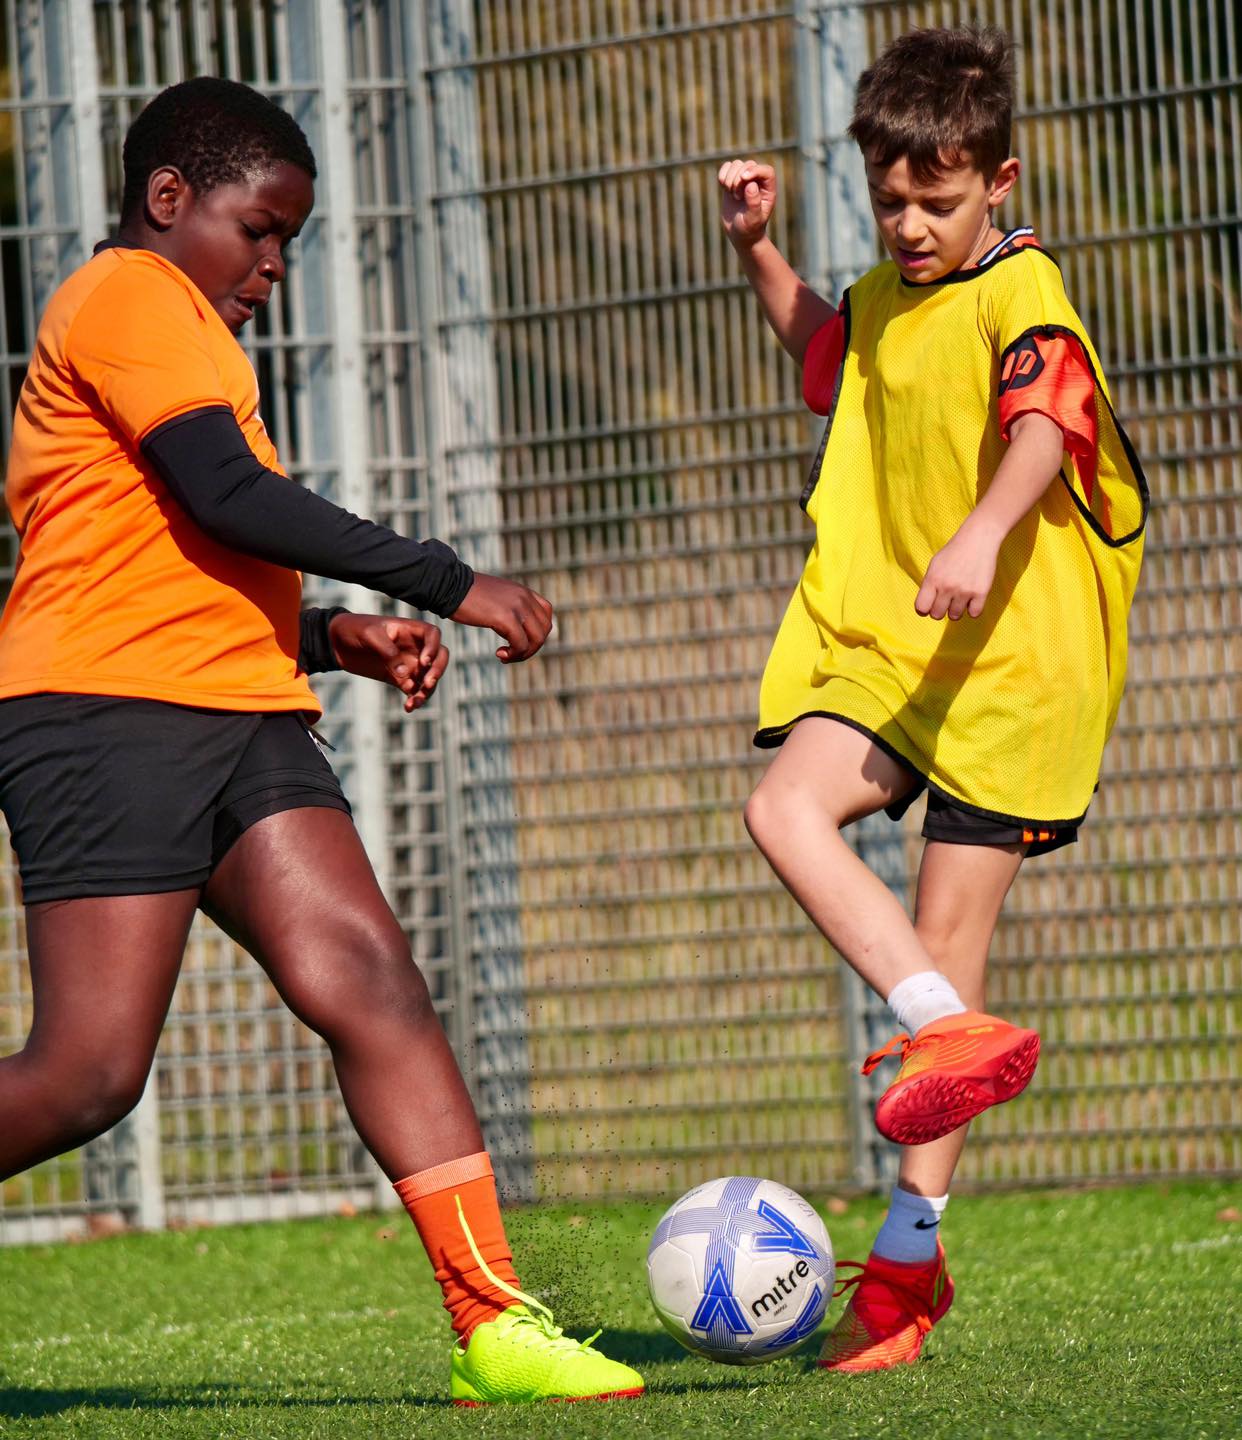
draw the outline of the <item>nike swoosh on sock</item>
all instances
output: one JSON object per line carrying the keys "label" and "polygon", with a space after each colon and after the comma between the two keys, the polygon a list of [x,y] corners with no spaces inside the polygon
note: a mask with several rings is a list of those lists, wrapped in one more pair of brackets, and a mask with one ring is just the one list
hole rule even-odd
{"label": "nike swoosh on sock", "polygon": [[923,1230],[936,1228],[940,1222],[939,1219],[933,1221],[929,1221],[920,1218],[914,1222],[914,1227]]}

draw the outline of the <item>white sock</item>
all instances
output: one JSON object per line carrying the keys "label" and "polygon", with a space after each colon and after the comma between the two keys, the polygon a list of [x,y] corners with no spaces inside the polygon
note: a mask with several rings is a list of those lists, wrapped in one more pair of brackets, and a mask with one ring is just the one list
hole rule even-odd
{"label": "white sock", "polygon": [[900,1025],[913,1036],[924,1026],[948,1015],[964,1013],[968,1010],[952,984],[942,973],[933,970],[919,973],[900,982],[889,994],[886,1002]]}
{"label": "white sock", "polygon": [[892,1190],[889,1211],[873,1244],[873,1250],[884,1258],[904,1263],[923,1263],[931,1260],[936,1254],[939,1223],[950,1196],[925,1197],[898,1187]]}

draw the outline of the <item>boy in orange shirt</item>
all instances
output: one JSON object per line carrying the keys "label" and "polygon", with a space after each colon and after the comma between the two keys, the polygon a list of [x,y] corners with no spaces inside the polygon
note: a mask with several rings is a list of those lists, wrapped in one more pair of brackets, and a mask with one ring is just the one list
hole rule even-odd
{"label": "boy in orange shirt", "polygon": [[499,632],[504,664],[535,655],[552,627],[551,605],[524,585],[474,572],[440,541],[415,542],[347,512],[287,480],[261,423],[255,373],[234,338],[285,275],[285,253],[313,206],[314,157],[294,120],[248,87],[206,77],[168,88],[142,112],[127,135],[120,235],[61,285],[43,317],[16,419],[5,494],[21,543],[20,563],[0,626],[0,798],[22,874],[35,1018],[23,1050],[0,1060],[0,1180],[85,1142],[119,1121],[140,1098],[173,990],[189,926],[200,907],[258,959],[291,1009],[328,1042],[349,1115],[410,1211],[436,1272],[455,1331],[450,1388],[458,1404],[638,1395],[644,1386],[636,1372],[565,1336],[517,1283],[476,1113],[401,929],[378,888],[336,779],[307,727],[320,712],[307,675],[339,667],[399,686],[411,711],[429,700],[449,658],[434,624],[300,609],[301,570],[364,585],[450,619]]}

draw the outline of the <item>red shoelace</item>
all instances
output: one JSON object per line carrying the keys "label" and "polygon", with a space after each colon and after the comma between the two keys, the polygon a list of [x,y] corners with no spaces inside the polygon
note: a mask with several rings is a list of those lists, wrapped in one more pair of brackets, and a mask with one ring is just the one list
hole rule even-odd
{"label": "red shoelace", "polygon": [[[876,1277],[877,1282],[899,1295],[905,1303],[904,1307],[922,1332],[927,1333],[932,1329],[932,1322],[928,1313],[926,1297],[917,1290],[888,1275]],[[858,1262],[840,1261],[837,1266],[838,1272],[846,1267],[856,1270],[857,1274],[847,1278],[838,1278],[833,1288],[833,1298],[843,1295],[849,1289],[860,1286],[866,1276],[867,1266]]]}

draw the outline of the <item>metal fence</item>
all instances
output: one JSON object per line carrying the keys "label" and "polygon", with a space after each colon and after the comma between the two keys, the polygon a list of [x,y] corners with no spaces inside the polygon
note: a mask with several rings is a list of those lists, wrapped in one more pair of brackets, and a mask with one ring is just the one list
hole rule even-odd
{"label": "metal fence", "polygon": [[[510,1193],[525,1197],[666,1193],[727,1170],[770,1173],[811,1191],[885,1174],[853,1064],[882,1020],[785,896],[744,836],[740,811],[761,764],[749,745],[758,675],[810,535],[796,503],[813,438],[794,370],[767,333],[716,221],[715,169],[727,155],[759,153],[780,166],[777,241],[823,292],[836,295],[876,254],[856,156],[845,135],[853,76],[887,39],[916,23],[1001,22],[1020,42],[1020,191],[1006,218],[1031,222],[1060,260],[1153,484],[1153,521],[1132,628],[1131,684],[1081,844],[1024,867],[994,944],[993,1004],[1043,1030],[1046,1056],[1029,1097],[977,1124],[962,1176],[987,1184],[1238,1171],[1242,679],[1239,196],[1242,192],[1239,40],[1232,0],[1016,0],[988,5],[682,0],[409,4],[330,0],[6,0],[0,52],[0,208],[4,365],[14,399],[42,303],[116,212],[119,139],[130,116],[163,84],[205,70],[251,81],[294,110],[322,162],[319,201],[279,307],[252,344],[274,436],[295,477],[413,534],[440,533],[477,565],[521,576],[557,602],[557,637],[535,664],[502,671],[478,632],[455,632],[452,674],[432,709],[409,718],[379,688],[333,680],[324,691],[343,773],[371,854],[443,1009]],[[146,1223],[300,1213],[388,1196],[347,1124],[323,1046],[284,1013],[257,968],[205,925],[195,932],[150,1091],[135,1120],[95,1145],[0,1187],[0,1239],[52,1235],[115,1208]],[[28,1017],[14,879],[0,870],[0,1048],[19,1045]],[[878,821],[859,830],[859,844],[900,890],[918,864],[915,836]]]}

